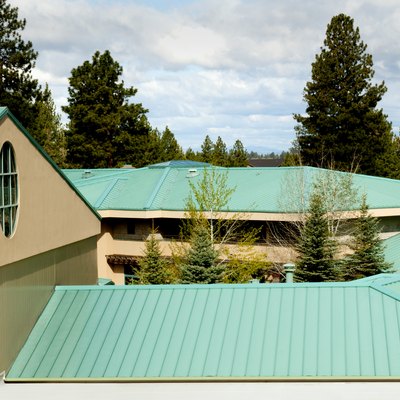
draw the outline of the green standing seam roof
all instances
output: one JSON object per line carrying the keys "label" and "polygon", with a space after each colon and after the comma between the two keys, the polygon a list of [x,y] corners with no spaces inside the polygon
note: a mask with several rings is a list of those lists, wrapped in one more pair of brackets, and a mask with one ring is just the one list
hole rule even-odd
{"label": "green standing seam roof", "polygon": [[[158,210],[181,211],[185,209],[185,202],[190,192],[189,180],[194,183],[200,180],[204,169],[211,167],[199,165],[195,168],[176,163],[165,163],[157,165],[136,169],[123,169],[64,170],[64,172],[87,200],[98,210]],[[333,174],[340,176],[346,173],[335,171],[330,171],[312,167],[247,168],[232,168],[212,167],[223,173],[227,173],[229,187],[236,188],[227,205],[227,210],[234,212],[259,212],[274,213],[299,212],[290,197],[297,195],[290,192],[302,186],[305,186],[305,196],[311,190],[313,182],[324,174]],[[370,209],[380,209],[399,208],[400,190],[400,181],[363,175],[352,174],[354,187],[358,188],[359,195],[366,193]],[[124,178],[116,185],[109,190],[109,183],[119,178]],[[354,209],[358,209],[359,204],[354,204]],[[198,172],[192,175],[190,171]],[[285,196],[289,197],[287,202]]]}
{"label": "green standing seam roof", "polygon": [[393,264],[393,268],[395,272],[400,272],[400,234],[397,234],[383,241],[384,249],[385,260]]}
{"label": "green standing seam roof", "polygon": [[211,166],[211,164],[205,162],[201,162],[189,160],[170,160],[172,161],[168,161],[150,165],[149,168],[163,168],[168,166],[171,167],[182,167],[195,168],[200,167]]}
{"label": "green standing seam roof", "polygon": [[363,280],[345,283],[297,284],[250,284],[115,286],[83,286],[57,287],[48,304],[6,377],[6,381],[124,381],[285,380],[375,380],[400,380],[400,294],[383,283],[400,282],[400,275],[394,274],[374,280]]}

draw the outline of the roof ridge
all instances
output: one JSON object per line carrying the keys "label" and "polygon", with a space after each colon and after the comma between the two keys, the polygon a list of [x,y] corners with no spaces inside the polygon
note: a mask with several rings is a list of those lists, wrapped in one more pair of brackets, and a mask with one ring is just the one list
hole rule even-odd
{"label": "roof ridge", "polygon": [[392,298],[393,299],[397,301],[400,301],[400,293],[398,293],[390,289],[391,288],[386,286],[388,285],[383,285],[379,283],[375,282],[368,285],[371,289],[381,293],[382,294]]}
{"label": "roof ridge", "polygon": [[[102,182],[113,179],[117,179],[120,174],[125,176],[118,179],[128,179],[124,177],[136,169],[115,169],[115,172],[107,175],[94,176],[85,178],[81,177],[78,181],[71,178],[67,178],[74,182],[73,183],[76,187],[85,186],[98,182]],[[80,171],[84,172],[85,171],[108,170],[113,170],[113,168],[109,169],[64,169],[61,171]]]}
{"label": "roof ridge", "polygon": [[107,187],[100,196],[99,196],[94,205],[97,208],[99,208],[110,193],[120,180],[126,180],[123,178],[119,178],[117,177],[112,180]]}
{"label": "roof ridge", "polygon": [[144,206],[145,211],[146,210],[151,209],[151,207],[156,198],[159,191],[162,186],[168,175],[171,170],[171,167],[166,167],[162,175],[154,189],[150,195],[148,200]]}
{"label": "roof ridge", "polygon": [[[160,186],[157,194],[154,199],[153,203],[155,203],[159,209],[163,209],[162,203],[165,198],[167,198],[168,195],[171,191],[176,180],[179,175],[179,173],[177,169],[176,168],[172,168],[168,173],[167,175]],[[164,185],[165,182],[168,182],[168,184]]]}
{"label": "roof ridge", "polygon": [[[282,289],[305,288],[321,288],[356,287],[374,287],[378,288],[385,285],[381,283],[366,281],[360,279],[360,280],[341,282],[309,282],[281,283],[234,283],[198,284],[173,284],[151,285],[131,285],[111,286],[87,285],[59,285],[54,289],[58,291],[67,290],[100,290],[107,289],[132,290],[136,289],[145,290],[158,290],[187,289],[233,289],[231,288],[244,289],[248,288],[251,289]],[[400,280],[400,277],[389,281],[391,283]]]}

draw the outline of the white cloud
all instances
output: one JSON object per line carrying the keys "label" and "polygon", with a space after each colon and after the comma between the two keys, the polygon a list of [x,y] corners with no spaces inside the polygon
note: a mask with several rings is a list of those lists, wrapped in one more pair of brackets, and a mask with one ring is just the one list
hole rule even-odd
{"label": "white cloud", "polygon": [[294,122],[291,113],[304,111],[305,105],[302,101],[302,91],[306,82],[310,78],[311,64],[323,43],[326,27],[332,16],[341,12],[350,14],[360,28],[361,36],[374,58],[377,81],[385,80],[389,90],[381,104],[395,127],[400,125],[400,113],[398,109],[400,82],[400,49],[397,43],[400,32],[400,5],[397,0],[339,0],[335,1],[295,0],[224,0],[158,1],[88,0],[9,0],[11,4],[19,7],[20,15],[28,20],[24,38],[32,41],[39,54],[35,76],[43,83],[49,83],[58,106],[66,104],[68,79],[71,69],[91,58],[96,50],[110,49],[113,56],[123,67],[125,84],[135,86],[139,91],[135,99],[148,108],[150,121],[161,129],[167,124],[184,147],[197,147],[202,141],[206,133],[222,137],[227,144],[231,144],[239,137],[247,148],[255,145],[271,150],[285,150],[293,137]]}
{"label": "white cloud", "polygon": [[159,40],[157,44],[157,53],[162,57],[169,60],[169,62],[176,64],[183,64],[201,65],[207,67],[215,67],[221,54],[225,54],[226,46],[224,37],[209,29],[199,26],[183,26],[176,27]]}

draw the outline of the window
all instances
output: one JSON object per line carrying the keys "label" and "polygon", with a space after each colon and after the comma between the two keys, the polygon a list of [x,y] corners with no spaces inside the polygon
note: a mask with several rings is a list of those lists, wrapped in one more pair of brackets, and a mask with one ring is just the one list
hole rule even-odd
{"label": "window", "polygon": [[15,228],[17,216],[18,202],[18,178],[16,168],[14,153],[12,146],[9,142],[5,142],[2,147],[0,154],[0,227],[3,233],[6,237],[10,237],[13,233]]}
{"label": "window", "polygon": [[127,222],[127,234],[131,235],[135,235],[136,231],[135,225],[135,221],[129,220]]}

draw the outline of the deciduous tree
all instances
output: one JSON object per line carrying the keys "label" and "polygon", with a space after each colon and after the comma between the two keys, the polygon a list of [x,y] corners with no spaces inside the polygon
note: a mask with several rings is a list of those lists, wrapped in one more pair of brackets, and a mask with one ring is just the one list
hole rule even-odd
{"label": "deciduous tree", "polygon": [[247,283],[253,279],[264,280],[264,282],[268,272],[271,268],[271,263],[266,260],[266,253],[259,251],[256,245],[259,231],[255,230],[245,230],[241,236],[235,241],[235,246],[226,247],[222,250],[228,253],[224,258],[225,259],[224,268],[222,276],[222,281],[226,283]]}
{"label": "deciduous tree", "polygon": [[[200,249],[207,254],[212,254],[213,265],[216,269],[212,270],[214,276],[216,270],[220,280],[227,282],[240,282],[247,281],[252,277],[261,279],[267,264],[265,254],[255,251],[255,244],[259,235],[259,229],[250,228],[246,226],[246,221],[241,213],[229,212],[229,202],[236,189],[230,186],[228,180],[228,169],[211,168],[204,168],[198,176],[190,178],[194,180],[189,182],[191,191],[186,201],[186,221],[183,225],[182,234],[183,241],[189,241],[191,249],[187,256],[180,257],[179,261],[183,266],[183,271],[193,264],[192,258],[193,246],[197,246],[196,253]],[[185,282],[188,282],[188,276],[185,272]],[[175,249],[175,253],[185,253],[181,251]],[[181,246],[185,249],[185,243]],[[200,247],[199,240],[202,244]],[[207,235],[207,239],[203,236]]]}

